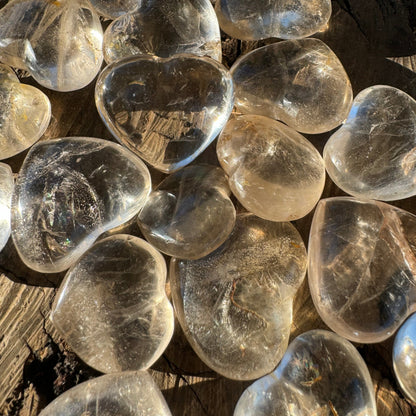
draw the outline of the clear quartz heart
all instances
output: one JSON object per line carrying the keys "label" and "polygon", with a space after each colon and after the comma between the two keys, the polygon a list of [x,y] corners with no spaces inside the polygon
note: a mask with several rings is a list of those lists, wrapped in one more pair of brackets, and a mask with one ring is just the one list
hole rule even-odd
{"label": "clear quartz heart", "polygon": [[234,206],[229,197],[230,193],[226,176],[220,168],[206,165],[194,165],[185,168],[171,175],[160,184],[149,197],[145,205],[139,214],[138,220],[142,233],[149,242],[162,252],[175,257],[190,259],[196,259],[207,255],[220,246],[227,238],[233,229],[236,215]]}
{"label": "clear quartz heart", "polygon": [[222,30],[231,36],[239,39],[248,40],[256,40],[274,37],[285,39],[293,39],[307,37],[326,28],[330,17],[332,9],[330,0],[277,0],[273,1],[267,0],[217,0],[215,6],[219,22]]}
{"label": "clear quartz heart", "polygon": [[233,83],[228,71],[220,64],[213,59],[185,54],[166,59],[141,56],[128,58],[109,65],[99,76],[96,88],[96,104],[101,117],[114,136],[119,141],[155,168],[167,173],[180,169],[192,161],[216,138],[228,119],[233,107]]}
{"label": "clear quartz heart", "polygon": [[105,375],[82,383],[65,392],[46,407],[38,416],[150,416],[171,416],[171,413],[162,394],[150,375],[144,371],[138,372],[124,372]]}
{"label": "clear quartz heart", "polygon": [[235,227],[229,239],[213,253],[199,260],[172,260],[170,271],[172,298],[178,319],[190,344],[199,356],[207,365],[220,374],[231,379],[247,380],[257,378],[272,371],[283,355],[288,343],[292,317],[292,306],[293,298],[304,277],[306,269],[306,251],[300,235],[291,223],[276,223],[263,220],[251,214],[240,214],[237,218]]}
{"label": "clear quartz heart", "polygon": [[177,1],[153,0],[149,2],[144,2],[138,10],[123,16],[114,21],[106,30],[104,36],[104,54],[106,62],[110,63],[127,56],[145,54],[166,58],[175,54],[186,53],[202,56],[209,56],[221,62],[222,55],[220,31],[214,10],[209,0],[185,0]]}
{"label": "clear quartz heart", "polygon": [[29,71],[36,81],[47,88],[60,91],[70,91],[82,88],[91,82],[100,70],[103,58],[102,47],[103,32],[99,19],[88,0],[61,0],[57,1],[43,0],[13,0],[0,10],[0,61],[9,65]]}
{"label": "clear quartz heart", "polygon": [[294,130],[275,120],[261,116],[253,115],[242,115],[230,119],[220,135],[217,145],[217,154],[221,165],[229,176],[229,182],[232,192],[247,210],[262,218],[273,221],[289,221],[301,218],[311,211],[318,201],[322,193],[325,182],[325,170],[323,160],[319,153],[309,141]]}
{"label": "clear quartz heart", "polygon": [[111,19],[115,19],[127,13],[132,12],[136,10],[140,7],[142,0],[89,0],[98,14],[107,18]]}
{"label": "clear quartz heart", "polygon": [[91,138],[68,138],[40,142],[31,149],[24,162],[18,176],[12,206],[12,236],[19,255],[25,264],[32,269],[45,273],[52,273],[62,271],[70,267],[93,243],[100,234],[129,220],[138,213],[150,193],[151,181],[149,171],[142,161],[123,147],[108,141]]}
{"label": "clear quartz heart", "polygon": [[331,49],[324,43],[318,39],[309,38],[294,41],[290,40],[271,44],[257,49],[239,58],[230,69],[234,81],[236,93],[236,106],[239,111],[245,114],[258,114],[279,120],[300,132],[314,134],[328,131],[338,126],[347,118],[352,102],[352,88],[348,77],[340,61]]}
{"label": "clear quartz heart", "polygon": [[33,145],[43,135],[49,124],[51,117],[51,105],[47,96],[41,90],[29,85],[21,84],[11,68],[0,64],[0,104],[1,108],[0,119],[0,159],[5,159],[13,156]]}
{"label": "clear quartz heart", "polygon": [[11,230],[11,203],[14,184],[13,175],[12,171],[9,165],[4,163],[0,163],[0,251],[4,248],[9,238]]}
{"label": "clear quartz heart", "polygon": [[416,372],[414,371],[416,364],[416,314],[413,314],[402,326],[396,335],[393,348],[393,367],[396,378],[402,390],[411,401],[416,402]]}
{"label": "clear quartz heart", "polygon": [[326,168],[330,177],[342,190],[356,197],[389,201],[407,198],[416,194],[416,101],[404,92],[394,87],[378,85],[366,89],[356,96],[347,120],[341,128],[331,136],[324,149],[324,157]]}
{"label": "clear quartz heart", "polygon": [[345,197],[336,197],[320,201],[316,209],[311,228],[309,243],[309,266],[308,273],[311,295],[318,312],[328,326],[342,336],[355,342],[368,343],[380,342],[391,336],[414,310],[416,303],[415,277],[416,273],[416,216],[400,209],[381,202],[361,200]]}
{"label": "clear quartz heart", "polygon": [[245,390],[238,402],[234,412],[234,416],[340,416],[377,416],[377,411],[371,378],[365,362],[352,344],[343,338],[329,331],[313,330],[299,336],[292,341],[281,362],[274,372],[258,380]]}
{"label": "clear quartz heart", "polygon": [[52,308],[51,319],[55,326],[74,352],[89,365],[102,372],[114,372],[147,369],[158,359],[168,345],[173,333],[173,310],[165,294],[166,272],[166,264],[162,255],[154,248],[142,239],[128,235],[118,234],[97,242],[82,256],[68,272],[59,290]]}

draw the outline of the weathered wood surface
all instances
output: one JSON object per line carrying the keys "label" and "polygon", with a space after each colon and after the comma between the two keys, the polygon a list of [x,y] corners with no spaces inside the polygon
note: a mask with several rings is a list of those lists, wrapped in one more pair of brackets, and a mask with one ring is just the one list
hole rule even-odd
{"label": "weathered wood surface", "polygon": [[[76,384],[99,374],[80,361],[67,347],[48,320],[50,306],[63,275],[43,275],[29,270],[20,262],[10,240],[0,256],[0,415],[34,416],[59,394]],[[327,31],[318,35],[332,48],[342,61],[351,79],[355,94],[370,85],[385,84],[397,87],[416,97],[416,36],[416,3],[412,0],[338,0],[333,2],[333,15]],[[163,392],[174,416],[232,416],[233,408],[241,393],[249,383],[228,380],[216,374],[204,365],[192,351],[178,327],[174,338],[164,355],[152,368],[152,373]],[[53,120],[43,139],[75,135],[91,136],[111,139],[95,111],[93,93],[94,85],[80,91],[66,94],[46,91],[52,102]],[[416,407],[403,397],[394,378],[391,361],[392,338],[384,343],[357,347],[369,365],[376,394],[379,416],[416,415]],[[306,281],[296,299],[292,337],[312,328],[325,328],[313,307]],[[224,63],[229,66],[240,55],[270,41],[257,43],[238,41],[223,37]],[[306,243],[312,214],[295,223]],[[416,214],[416,198],[411,198],[395,204]],[[329,135],[308,136],[320,151]],[[343,194],[328,180],[323,197]],[[24,157],[23,153],[7,161],[16,173]],[[200,157],[204,160],[213,160],[215,153],[212,146]],[[152,171],[156,183],[163,176]],[[24,79],[30,84],[32,79]]]}

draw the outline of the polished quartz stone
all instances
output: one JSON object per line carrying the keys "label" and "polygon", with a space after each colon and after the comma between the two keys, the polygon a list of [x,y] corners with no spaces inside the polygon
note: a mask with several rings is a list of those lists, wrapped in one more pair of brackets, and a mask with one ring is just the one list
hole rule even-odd
{"label": "polished quartz stone", "polygon": [[159,250],[171,256],[188,259],[196,259],[207,255],[220,246],[227,238],[233,229],[236,215],[234,206],[229,197],[230,192],[225,174],[220,168],[206,165],[196,165],[187,167],[167,177],[155,190],[150,196],[138,217],[139,225],[146,239]]}
{"label": "polished quartz stone", "polygon": [[133,416],[171,416],[171,413],[159,389],[149,374],[144,371],[139,372],[124,372],[116,374],[106,375],[87,381],[76,386],[67,391],[52,402],[41,412],[39,416]]}
{"label": "polished quartz stone", "polygon": [[292,341],[281,362],[274,372],[258,380],[245,390],[238,402],[233,416],[377,416],[377,411],[371,378],[365,362],[352,344],[338,335],[328,331],[320,330],[312,330],[299,336]]}
{"label": "polished quartz stone", "polygon": [[221,29],[232,37],[245,40],[256,40],[274,37],[285,39],[293,39],[307,37],[326,28],[331,14],[331,0],[277,0],[273,1],[267,0],[217,0],[216,5],[216,10]]}
{"label": "polished quartz stone", "polygon": [[13,0],[0,10],[0,61],[9,65],[29,71],[36,81],[48,88],[60,91],[70,91],[82,88],[91,82],[100,70],[103,58],[102,47],[103,32],[99,19],[88,0],[62,0],[56,1],[34,0]]}
{"label": "polished quartz stone", "polygon": [[393,349],[393,367],[396,378],[402,390],[410,400],[416,403],[416,374],[415,370],[416,364],[416,314],[413,314],[402,326],[398,332],[395,339]]}
{"label": "polished quartz stone", "polygon": [[402,91],[392,87],[379,85],[365,89],[355,99],[346,123],[335,133],[331,137],[324,148],[324,156],[326,168],[332,180],[344,191],[354,196],[358,197],[388,201],[402,199],[416,195],[416,103],[414,99]]}
{"label": "polished quartz stone", "polygon": [[347,118],[352,102],[352,88],[348,77],[341,63],[329,47],[320,40],[311,38],[294,41],[284,41],[265,46],[240,57],[231,68],[231,73],[235,84],[236,94],[236,108],[243,113],[264,115],[281,121],[298,131],[311,134],[326,132],[338,126]]}
{"label": "polished quartz stone", "polygon": [[123,144],[157,169],[166,172],[172,172],[185,166],[193,160],[216,138],[228,119],[233,107],[233,83],[228,71],[220,64],[211,58],[188,55],[177,55],[172,58],[165,59],[141,56],[128,58],[109,65],[99,76],[96,88],[96,104],[101,117],[114,136]]}
{"label": "polished quartz stone", "polygon": [[229,184],[233,193],[247,210],[262,218],[273,221],[289,221],[301,218],[311,211],[318,201],[322,193],[325,182],[325,170],[322,158],[314,146],[301,135],[294,130],[275,120],[261,116],[253,115],[242,115],[231,119],[223,130],[218,140],[217,149],[218,158],[223,168],[229,176]]}
{"label": "polished quartz stone", "polygon": [[49,124],[51,117],[51,106],[48,98],[41,90],[29,85],[21,84],[11,68],[0,64],[0,159],[10,158],[31,146],[42,136]]}
{"label": "polished quartz stone", "polygon": [[144,3],[135,13],[130,13],[115,20],[106,30],[104,36],[104,54],[106,62],[110,63],[127,56],[145,54],[166,58],[175,54],[188,53],[200,56],[209,56],[219,61],[222,59],[222,54],[220,32],[218,22],[212,5],[209,0],[187,0],[175,1],[153,0],[148,3]]}
{"label": "polished quartz stone", "polygon": [[141,6],[142,0],[89,0],[98,14],[107,18],[111,19],[115,19],[127,13],[135,11]]}
{"label": "polished quartz stone", "polygon": [[414,310],[416,291],[416,216],[400,209],[381,202],[359,200],[346,197],[339,197],[322,200],[317,206],[310,233],[309,248],[309,285],[313,301],[321,317],[330,328],[342,336],[355,342],[368,343],[380,342],[389,337]]}
{"label": "polished quartz stone", "polygon": [[11,230],[11,202],[14,183],[13,178],[13,174],[11,169],[8,164],[0,163],[0,251],[3,249],[9,238]]}
{"label": "polished quartz stone", "polygon": [[219,248],[208,256],[198,260],[172,260],[170,274],[171,279],[172,297],[179,322],[192,347],[206,364],[221,375],[233,379],[246,380],[258,378],[273,370],[283,355],[287,347],[292,319],[292,308],[293,298],[304,277],[306,269],[306,251],[301,237],[291,223],[285,222],[278,223],[266,221],[251,214],[239,214],[237,218],[235,227],[229,239]]}
{"label": "polished quartz stone", "polygon": [[99,139],[70,137],[62,139],[40,142],[31,149],[24,162],[18,176],[12,206],[12,236],[19,255],[25,264],[32,269],[45,273],[62,271],[70,267],[93,243],[100,234],[125,222],[134,217],[144,204],[150,192],[151,183],[149,171],[142,161],[120,145]]}
{"label": "polished quartz stone", "polygon": [[173,310],[165,294],[166,272],[166,264],[162,255],[148,243],[139,238],[123,234],[119,234],[98,241],[82,256],[68,272],[59,290],[52,308],[51,319],[55,326],[74,352],[89,365],[103,373],[147,369],[158,359],[167,346],[172,336],[174,323]]}

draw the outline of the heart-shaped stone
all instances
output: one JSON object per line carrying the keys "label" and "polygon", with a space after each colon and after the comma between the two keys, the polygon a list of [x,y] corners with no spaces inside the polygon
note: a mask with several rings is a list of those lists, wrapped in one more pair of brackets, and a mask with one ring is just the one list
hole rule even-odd
{"label": "heart-shaped stone", "polygon": [[103,32],[99,18],[88,0],[62,0],[56,1],[34,0],[13,0],[0,10],[0,61],[14,67],[28,70],[37,82],[50,89],[61,91],[69,91],[79,89],[90,83],[100,70],[103,58],[102,47]]}
{"label": "heart-shaped stone", "polygon": [[42,411],[39,416],[128,416],[171,416],[171,413],[162,394],[150,375],[146,371],[127,372],[105,375],[82,383],[70,389],[57,398]]}
{"label": "heart-shaped stone", "polygon": [[293,298],[304,277],[306,269],[306,251],[301,237],[291,223],[265,221],[251,214],[237,215],[236,225],[229,239],[213,253],[199,260],[172,260],[170,270],[172,297],[179,322],[189,342],[201,359],[211,368],[228,378],[244,380],[255,379],[273,370],[283,355],[288,343],[292,317],[292,308]]}
{"label": "heart-shaped stone", "polygon": [[416,314],[413,314],[402,326],[396,335],[393,348],[393,367],[396,378],[402,390],[411,401],[416,402],[416,374],[415,370],[416,362]]}
{"label": "heart-shaped stone", "polygon": [[142,0],[89,0],[98,14],[107,18],[111,19],[115,19],[127,13],[132,12],[136,10],[140,7]]}
{"label": "heart-shaped stone", "polygon": [[139,56],[127,58],[109,65],[99,76],[96,87],[96,104],[101,117],[114,136],[123,144],[157,169],[166,172],[172,172],[185,166],[193,160],[216,138],[228,119],[233,107],[233,83],[228,71],[220,64],[211,58],[188,55],[179,55],[166,59]]}
{"label": "heart-shaped stone", "polygon": [[68,272],[59,290],[52,308],[51,319],[55,326],[74,352],[90,366],[103,373],[147,369],[158,359],[168,345],[173,333],[174,320],[172,307],[165,294],[166,272],[166,264],[162,255],[148,243],[139,238],[123,234],[119,234],[98,241],[86,252]]}
{"label": "heart-shaped stone", "polygon": [[233,416],[322,416],[377,416],[377,411],[371,378],[365,362],[352,344],[343,338],[331,332],[322,330],[312,330],[299,336],[292,341],[281,362],[273,373],[258,380],[245,390],[238,402]]}
{"label": "heart-shaped stone", "polygon": [[3,249],[9,238],[11,230],[11,202],[14,184],[13,175],[12,171],[9,165],[0,162],[0,251]]}
{"label": "heart-shaped stone", "polygon": [[101,233],[122,224],[135,216],[144,204],[150,192],[151,182],[149,171],[142,161],[123,147],[108,141],[91,138],[69,138],[40,142],[31,149],[24,162],[17,179],[12,206],[12,236],[19,255],[25,264],[32,269],[45,273],[59,272],[69,268],[92,244]]}
{"label": "heart-shaped stone", "polygon": [[294,130],[275,120],[261,116],[251,115],[242,115],[231,119],[223,130],[218,140],[217,147],[217,154],[221,165],[229,176],[229,182],[232,192],[247,210],[262,218],[273,221],[289,221],[301,218],[311,211],[318,201],[322,193],[325,182],[325,170],[322,158],[314,146],[305,138]]}
{"label": "heart-shaped stone", "polygon": [[15,74],[9,67],[0,64],[0,100],[2,109],[0,115],[0,159],[5,159],[14,156],[32,145],[43,135],[49,124],[51,117],[51,106],[48,98],[41,90],[29,85],[21,84]]}
{"label": "heart-shaped stone", "polygon": [[209,56],[221,62],[222,56],[221,40],[219,27],[215,12],[209,0],[187,0],[175,1],[153,0],[144,4],[135,12],[122,16],[113,22],[106,30],[104,36],[104,55],[106,62],[110,63],[128,56],[141,54],[158,56],[164,58],[177,54],[186,53],[202,56]]}
{"label": "heart-shaped stone", "polygon": [[366,89],[356,96],[347,120],[343,126],[329,139],[324,149],[324,160],[329,175],[336,185],[349,194],[358,197],[388,201],[407,198],[416,194],[416,101],[404,92],[393,87],[378,85]]}
{"label": "heart-shaped stone", "polygon": [[155,190],[150,196],[138,217],[139,225],[143,234],[147,240],[159,250],[171,256],[188,259],[197,259],[207,255],[220,246],[227,238],[233,229],[236,215],[234,206],[229,197],[230,193],[225,173],[218,167],[203,165],[194,165],[185,168],[167,177]]}
{"label": "heart-shaped stone", "polygon": [[331,49],[324,43],[317,39],[310,38],[293,41],[285,41],[276,43],[259,48],[239,58],[230,69],[235,84],[236,96],[236,107],[241,113],[262,115],[279,120],[298,131],[311,134],[326,132],[338,126],[346,119],[352,103],[352,88],[348,77],[341,63]]}
{"label": "heart-shaped stone", "polygon": [[415,308],[416,302],[416,216],[400,209],[381,202],[359,200],[346,197],[337,197],[320,201],[316,209],[311,228],[309,244],[309,266],[308,273],[311,295],[320,316],[330,328],[339,334],[355,342],[367,343],[380,342],[392,335]]}
{"label": "heart-shaped stone", "polygon": [[274,37],[285,39],[293,39],[307,37],[326,28],[331,15],[332,8],[330,0],[279,0],[275,1],[265,0],[217,0],[215,7],[221,29],[232,37],[245,40],[257,40]]}

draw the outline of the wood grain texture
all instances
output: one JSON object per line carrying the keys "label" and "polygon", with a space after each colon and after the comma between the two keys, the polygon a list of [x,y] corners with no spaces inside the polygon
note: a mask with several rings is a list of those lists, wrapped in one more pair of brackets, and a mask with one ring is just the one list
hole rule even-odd
{"label": "wood grain texture", "polygon": [[[74,355],[55,331],[48,319],[51,303],[64,274],[46,275],[28,270],[20,261],[11,241],[0,254],[0,415],[34,416],[59,394],[80,382],[98,375]],[[416,3],[412,0],[339,0],[333,2],[333,14],[327,31],[316,35],[329,45],[339,57],[351,78],[354,94],[371,85],[386,84],[399,88],[416,98],[416,39],[414,33],[416,26]],[[152,368],[151,372],[161,389],[174,416],[230,416],[241,393],[251,383],[228,380],[218,375],[204,365],[194,353],[177,324],[172,342],[162,357]],[[96,111],[94,103],[94,84],[80,91],[66,94],[44,90],[52,101],[53,120],[43,139],[76,135],[99,137],[112,140],[110,133],[104,127]],[[416,414],[416,406],[404,398],[397,385],[392,370],[391,354],[393,339],[378,344],[357,346],[369,366],[374,384],[379,416],[408,416]],[[309,329],[326,327],[315,312],[306,281],[295,299],[292,338]],[[277,41],[243,42],[223,36],[224,64],[229,67],[237,57],[259,46]],[[312,214],[294,223],[307,243]],[[394,203],[416,215],[416,197]],[[330,133],[308,137],[321,152]],[[323,197],[343,194],[328,178]],[[213,145],[199,157],[199,161],[215,162],[215,149]],[[5,161],[17,172],[27,152]],[[158,183],[164,176],[151,169],[154,184]],[[23,82],[35,85],[32,79],[24,78]]]}

